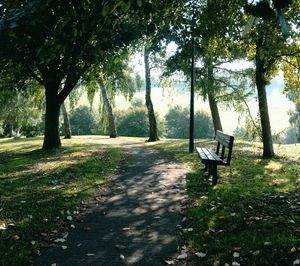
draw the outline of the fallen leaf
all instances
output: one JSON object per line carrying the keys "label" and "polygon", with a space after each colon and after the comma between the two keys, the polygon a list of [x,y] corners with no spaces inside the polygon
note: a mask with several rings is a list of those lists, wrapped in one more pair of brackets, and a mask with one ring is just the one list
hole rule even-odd
{"label": "fallen leaf", "polygon": [[72,216],[68,215],[70,216],[67,216],[67,220],[72,221],[73,220]]}
{"label": "fallen leaf", "polygon": [[45,237],[47,236],[47,233],[43,232],[40,234]]}
{"label": "fallen leaf", "polygon": [[182,245],[184,246],[181,246],[181,250],[188,250],[188,247],[186,245]]}
{"label": "fallen leaf", "polygon": [[293,266],[300,265],[300,259],[296,259],[293,263]]}
{"label": "fallen leaf", "polygon": [[188,256],[188,254],[187,253],[183,253],[177,256],[178,261],[179,260],[182,260],[187,258]]}
{"label": "fallen leaf", "polygon": [[195,253],[196,256],[200,258],[204,258],[206,255],[207,254],[200,252]]}
{"label": "fallen leaf", "polygon": [[72,225],[71,223],[70,228],[75,229],[75,225],[73,223]]}
{"label": "fallen leaf", "polygon": [[223,216],[219,216],[219,220],[223,221],[224,219],[225,221],[225,217]]}
{"label": "fallen leaf", "polygon": [[54,242],[57,243],[62,243],[66,241],[66,239],[62,238],[57,238],[59,239],[55,239]]}
{"label": "fallen leaf", "polygon": [[167,265],[174,265],[175,263],[175,261],[173,260],[164,260]]}
{"label": "fallen leaf", "polygon": [[294,247],[290,249],[289,252],[291,254],[296,252],[298,250]]}
{"label": "fallen leaf", "polygon": [[220,266],[221,265],[220,261],[216,260],[215,262],[214,260],[213,266]]}
{"label": "fallen leaf", "polygon": [[67,248],[67,246],[63,246],[65,245],[61,246],[62,250],[66,250]]}
{"label": "fallen leaf", "polygon": [[35,245],[37,243],[34,241],[29,242],[32,244],[30,245]]}
{"label": "fallen leaf", "polygon": [[129,231],[131,229],[129,227],[125,227],[121,229],[124,231]]}
{"label": "fallen leaf", "polygon": [[20,238],[20,236],[18,235],[13,235],[12,238],[14,240],[19,240]]}
{"label": "fallen leaf", "polygon": [[264,246],[271,246],[273,244],[270,242],[264,242]]}
{"label": "fallen leaf", "polygon": [[3,224],[0,224],[0,232],[2,230],[6,230],[7,229],[7,225],[5,223],[1,223]]}
{"label": "fallen leaf", "polygon": [[261,251],[257,250],[253,252],[253,256],[257,256],[261,253],[259,252]]}
{"label": "fallen leaf", "polygon": [[41,250],[34,250],[34,254],[38,256],[41,256],[42,255],[40,251]]}
{"label": "fallen leaf", "polygon": [[234,258],[236,258],[240,257],[240,254],[238,252],[234,252],[233,255]]}
{"label": "fallen leaf", "polygon": [[125,258],[125,257],[122,253],[120,256],[121,261],[122,260],[126,259]]}
{"label": "fallen leaf", "polygon": [[187,217],[183,217],[183,220],[182,218],[181,223],[186,223],[188,221]]}

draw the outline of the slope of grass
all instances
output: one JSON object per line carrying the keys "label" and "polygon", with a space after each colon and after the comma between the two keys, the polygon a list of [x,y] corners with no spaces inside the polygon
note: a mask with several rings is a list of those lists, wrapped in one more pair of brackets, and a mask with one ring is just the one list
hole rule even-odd
{"label": "slope of grass", "polygon": [[39,254],[39,248],[55,236],[68,223],[72,223],[68,219],[73,219],[80,211],[84,203],[93,199],[99,192],[107,177],[115,171],[117,165],[121,158],[121,148],[104,145],[99,143],[99,138],[95,137],[90,139],[86,138],[77,138],[70,140],[63,140],[63,149],[46,153],[41,150],[42,138],[11,140],[0,140],[0,147],[0,265],[27,265],[33,253]]}
{"label": "slope of grass", "polygon": [[[175,141],[163,141],[154,145],[174,153],[187,164],[189,170],[187,174],[187,189],[189,198],[185,213],[188,218],[189,223],[183,226],[194,230],[182,230],[188,242],[189,255],[188,259],[192,265],[223,265],[227,262],[230,266],[234,262],[244,265],[292,265],[300,256],[300,145],[278,145],[274,147],[277,155],[273,160],[261,160],[262,148],[260,144],[240,141],[235,142],[231,167],[219,167],[220,178],[217,186],[211,187],[209,182],[199,169],[203,168],[196,154],[188,154],[188,141],[173,140]],[[197,146],[209,146],[214,147],[214,141],[197,142]],[[202,252],[203,258],[196,257],[195,252]]]}

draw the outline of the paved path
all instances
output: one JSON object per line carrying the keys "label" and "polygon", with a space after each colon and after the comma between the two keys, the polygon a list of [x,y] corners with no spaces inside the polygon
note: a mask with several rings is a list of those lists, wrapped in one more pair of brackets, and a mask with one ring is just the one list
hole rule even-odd
{"label": "paved path", "polygon": [[[82,222],[75,223],[76,228],[71,231],[67,241],[61,244],[67,246],[67,250],[62,250],[61,245],[43,250],[42,255],[34,261],[33,265],[89,265],[105,266],[122,265],[166,265],[163,259],[176,256],[177,246],[181,244],[176,226],[182,218],[178,213],[184,197],[185,176],[183,166],[172,157],[152,148],[146,147],[146,145],[126,142],[110,141],[112,143],[122,144],[127,154],[127,159],[123,166],[120,174],[112,178],[111,185],[111,190],[104,201],[94,208],[92,212],[83,217]],[[92,230],[83,230],[88,228]],[[124,259],[119,257],[123,255]]]}

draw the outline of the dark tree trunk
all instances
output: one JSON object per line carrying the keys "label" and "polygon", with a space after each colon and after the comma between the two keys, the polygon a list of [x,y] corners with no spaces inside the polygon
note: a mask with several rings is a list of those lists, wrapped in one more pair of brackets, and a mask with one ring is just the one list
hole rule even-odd
{"label": "dark tree trunk", "polygon": [[63,115],[64,125],[64,129],[65,139],[71,139],[71,129],[70,125],[69,116],[65,106],[65,105],[64,101],[61,106],[62,113]]}
{"label": "dark tree trunk", "polygon": [[59,117],[61,102],[58,97],[58,93],[57,95],[59,85],[54,83],[50,84],[46,84],[45,87],[46,105],[45,124],[45,128],[43,148],[44,150],[48,150],[57,148],[61,147],[61,144],[59,132]]}
{"label": "dark tree trunk", "polygon": [[259,107],[260,116],[262,132],[263,148],[263,158],[270,158],[274,157],[274,153],[272,136],[269,116],[268,109],[267,97],[266,92],[266,68],[264,67],[264,63],[261,57],[261,51],[262,43],[260,39],[257,43],[255,60],[256,58],[256,83],[258,95]]}
{"label": "dark tree trunk", "polygon": [[102,79],[100,79],[99,82],[101,92],[102,98],[103,96],[104,105],[106,109],[108,115],[109,129],[110,138],[115,138],[118,136],[115,123],[115,117],[113,111],[112,106],[107,94],[107,90]]}
{"label": "dark tree trunk", "polygon": [[144,54],[145,74],[145,81],[146,97],[145,95],[147,110],[148,110],[149,126],[149,137],[148,141],[155,141],[159,140],[158,134],[157,131],[157,126],[155,114],[151,98],[151,77],[149,61],[149,57],[150,51],[146,48],[145,47]]}
{"label": "dark tree trunk", "polygon": [[215,82],[213,70],[213,66],[211,58],[208,57],[207,60],[206,65],[207,63],[207,75],[208,73],[207,91],[208,97],[211,113],[212,118],[215,132],[218,130],[223,131],[221,121],[217,103],[217,102],[214,95],[215,91],[214,85],[215,87]]}
{"label": "dark tree trunk", "polygon": [[211,113],[212,118],[215,132],[218,130],[223,131],[221,121],[219,112],[217,103],[214,97],[210,94],[208,96],[209,102]]}

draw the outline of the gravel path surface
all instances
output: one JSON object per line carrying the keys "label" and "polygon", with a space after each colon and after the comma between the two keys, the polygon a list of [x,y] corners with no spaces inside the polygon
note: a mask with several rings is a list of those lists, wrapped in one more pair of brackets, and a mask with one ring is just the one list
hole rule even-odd
{"label": "gravel path surface", "polygon": [[[42,256],[37,258],[32,265],[103,265],[107,266],[114,265],[166,265],[164,260],[178,255],[177,248],[182,242],[176,228],[182,218],[179,213],[185,197],[185,174],[183,165],[166,153],[149,147],[143,143],[133,143],[128,141],[103,139],[103,143],[122,145],[125,150],[126,158],[121,167],[120,173],[111,179],[111,189],[104,199],[79,221],[74,223],[75,229],[70,230],[67,241],[56,246],[42,250]],[[62,246],[68,247],[63,251]]]}

